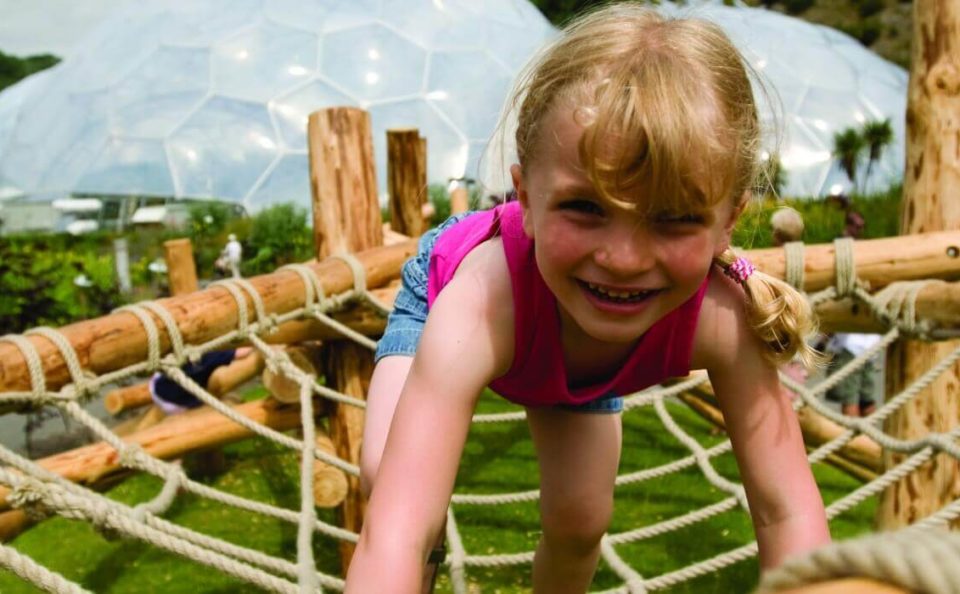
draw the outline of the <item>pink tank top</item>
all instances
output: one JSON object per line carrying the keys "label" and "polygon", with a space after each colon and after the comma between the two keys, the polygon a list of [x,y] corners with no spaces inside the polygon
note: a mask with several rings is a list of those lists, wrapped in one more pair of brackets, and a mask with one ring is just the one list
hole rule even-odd
{"label": "pink tank top", "polygon": [[428,281],[428,305],[432,305],[438,294],[452,278],[463,258],[480,243],[496,235],[501,236],[511,277],[515,317],[515,343],[514,360],[509,371],[491,383],[490,388],[508,400],[526,406],[542,406],[562,404],[582,404],[603,396],[629,394],[657,384],[670,377],[686,375],[689,371],[693,339],[701,305],[709,280],[705,279],[699,289],[689,300],[657,322],[643,335],[619,372],[605,381],[589,386],[569,388],[560,341],[560,324],[555,297],[545,284],[535,262],[533,244],[523,231],[519,202],[511,202],[492,209],[472,214],[443,232],[436,242],[430,258]]}

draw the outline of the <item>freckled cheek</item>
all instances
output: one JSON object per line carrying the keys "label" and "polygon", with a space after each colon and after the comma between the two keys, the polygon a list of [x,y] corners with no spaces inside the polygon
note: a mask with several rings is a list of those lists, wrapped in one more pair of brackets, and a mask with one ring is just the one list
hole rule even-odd
{"label": "freckled cheek", "polygon": [[692,236],[676,238],[663,242],[660,254],[661,260],[677,281],[699,282],[708,273],[712,260],[712,244],[706,235],[694,235]]}
{"label": "freckled cheek", "polygon": [[590,255],[591,251],[590,242],[582,233],[578,233],[564,225],[553,225],[544,228],[544,232],[537,235],[536,241],[538,260],[542,265],[547,260],[550,266],[554,268],[574,265]]}

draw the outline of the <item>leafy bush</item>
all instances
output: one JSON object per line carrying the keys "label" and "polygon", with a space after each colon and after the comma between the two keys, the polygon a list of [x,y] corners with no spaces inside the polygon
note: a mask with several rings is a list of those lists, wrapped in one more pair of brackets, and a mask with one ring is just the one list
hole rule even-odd
{"label": "leafy bush", "polygon": [[[109,253],[100,253],[94,240],[77,241],[77,249],[70,249],[67,237],[28,235],[0,240],[0,334],[19,332],[41,325],[58,326],[106,314],[124,302],[116,287],[113,259]],[[75,282],[81,274],[90,286],[81,287]]]}
{"label": "leafy bush", "polygon": [[787,0],[783,3],[787,12],[792,15],[798,15],[805,12],[815,4],[815,0]]}
{"label": "leafy bush", "polygon": [[859,0],[859,12],[860,16],[866,18],[874,15],[882,11],[885,6],[885,0]]}
{"label": "leafy bush", "polygon": [[314,256],[312,232],[307,223],[307,212],[291,203],[275,205],[263,210],[253,218],[246,241],[240,236],[246,254],[253,254],[252,258],[245,257],[242,267],[244,275],[252,275],[270,272],[287,263],[303,261]]}

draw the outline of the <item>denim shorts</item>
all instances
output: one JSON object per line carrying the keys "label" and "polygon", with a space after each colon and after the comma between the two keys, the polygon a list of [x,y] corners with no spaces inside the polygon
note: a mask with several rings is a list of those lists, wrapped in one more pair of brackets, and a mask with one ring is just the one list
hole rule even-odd
{"label": "denim shorts", "polygon": [[[377,346],[375,361],[387,356],[397,355],[414,357],[428,315],[428,276],[430,257],[436,241],[444,231],[472,213],[468,212],[452,216],[439,226],[428,231],[419,240],[417,254],[406,261],[401,270],[401,287],[396,297],[393,310],[388,317],[386,329]],[[623,398],[611,393],[581,405],[557,404],[556,408],[578,412],[603,413],[620,413],[623,409]]]}

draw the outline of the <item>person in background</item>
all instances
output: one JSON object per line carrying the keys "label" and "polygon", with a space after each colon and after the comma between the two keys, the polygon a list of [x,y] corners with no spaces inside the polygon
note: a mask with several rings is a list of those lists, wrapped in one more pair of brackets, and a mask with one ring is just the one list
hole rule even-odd
{"label": "person in background", "polygon": [[242,258],[242,247],[235,234],[230,233],[228,237],[228,241],[221,254],[222,261],[230,272],[233,278],[240,278],[240,266]]}
{"label": "person in background", "polygon": [[[875,376],[877,369],[875,358],[871,358],[851,374],[828,391],[825,396],[830,401],[839,403],[844,415],[856,417],[867,416],[876,409],[876,385]],[[845,365],[875,346],[882,339],[878,334],[855,333],[836,333],[827,340],[825,350],[833,356],[828,368],[828,374],[833,374]],[[866,223],[865,218],[852,207],[848,200],[844,221],[844,237],[859,238],[865,229]]]}
{"label": "person in background", "polygon": [[[770,217],[771,232],[773,245],[777,247],[783,246],[784,244],[801,240],[805,226],[801,214],[796,210],[790,207],[780,207]],[[808,377],[807,369],[802,362],[795,359],[781,366],[781,372],[800,384],[805,384]],[[791,398],[795,398],[797,393],[783,386],[783,391]]]}
{"label": "person in background", "polygon": [[[204,403],[178,383],[161,372],[157,372],[150,378],[149,387],[151,398],[156,405],[168,415],[175,415],[200,406]],[[202,388],[206,389],[211,376],[219,367],[228,365],[235,360],[245,358],[254,352],[250,346],[239,348],[205,353],[197,362],[189,362],[182,367],[185,374]]]}
{"label": "person in background", "polygon": [[790,207],[780,207],[770,216],[770,222],[773,245],[778,247],[790,242],[801,241],[804,230],[804,222],[802,217],[798,211]]}

